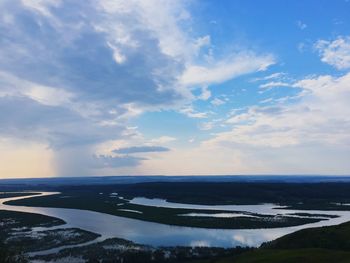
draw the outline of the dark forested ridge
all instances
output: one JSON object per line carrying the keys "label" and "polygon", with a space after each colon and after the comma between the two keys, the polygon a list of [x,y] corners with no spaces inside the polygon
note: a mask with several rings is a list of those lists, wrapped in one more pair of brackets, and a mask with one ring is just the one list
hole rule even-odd
{"label": "dark forested ridge", "polygon": [[138,196],[153,198],[163,198],[169,201],[186,203],[209,204],[240,204],[244,203],[248,204],[255,203],[296,203],[307,200],[316,202],[333,200],[332,201],[346,202],[350,200],[350,183],[258,183],[232,182],[218,183],[196,182],[177,183],[160,182],[156,183],[145,183],[125,185],[120,186],[116,189],[123,195],[131,197]]}
{"label": "dark forested ridge", "polygon": [[117,192],[121,195],[129,199],[136,197],[161,198],[172,202],[213,205],[218,204],[251,204],[272,203],[284,205],[290,205],[294,208],[303,209],[316,209],[321,208],[327,210],[344,210],[350,209],[350,206],[339,206],[338,203],[350,203],[350,183],[294,183],[248,182],[155,182],[150,183],[125,184],[111,185],[97,185],[61,186],[57,187],[39,186],[36,189],[59,191],[67,193]]}
{"label": "dark forested ridge", "polygon": [[[126,184],[112,184],[100,185],[100,184],[64,186],[60,185],[59,186],[42,184],[29,186],[25,185],[13,185],[10,187],[12,191],[27,190],[36,191],[59,191],[67,194],[74,193],[84,194],[104,192],[117,192],[122,196],[128,199],[135,197],[162,198],[172,202],[215,205],[216,204],[251,204],[272,203],[291,206],[297,209],[347,210],[349,210],[350,206],[344,206],[338,205],[344,203],[350,203],[350,183],[346,182],[308,183],[256,182],[150,182],[146,183]],[[7,191],[9,186],[5,186],[0,183],[0,191]]]}
{"label": "dark forested ridge", "polygon": [[262,245],[263,248],[272,249],[291,249],[310,248],[333,249],[339,250],[350,251],[350,221],[339,225],[305,229],[298,231],[282,237],[270,242],[266,243]]}

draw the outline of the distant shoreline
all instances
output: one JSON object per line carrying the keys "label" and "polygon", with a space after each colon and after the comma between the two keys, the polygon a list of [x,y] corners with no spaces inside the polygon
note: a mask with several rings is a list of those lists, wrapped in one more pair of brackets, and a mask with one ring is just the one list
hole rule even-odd
{"label": "distant shoreline", "polygon": [[44,184],[48,185],[52,184],[56,186],[59,185],[69,185],[106,184],[127,184],[134,183],[157,182],[257,182],[302,183],[314,183],[333,182],[350,183],[350,175],[190,175],[186,176],[184,175],[178,176],[156,175],[149,176],[149,175],[132,175],[128,176],[105,176],[59,177],[37,178],[16,178],[0,179],[0,185],[17,185],[21,184],[28,185],[33,185]]}

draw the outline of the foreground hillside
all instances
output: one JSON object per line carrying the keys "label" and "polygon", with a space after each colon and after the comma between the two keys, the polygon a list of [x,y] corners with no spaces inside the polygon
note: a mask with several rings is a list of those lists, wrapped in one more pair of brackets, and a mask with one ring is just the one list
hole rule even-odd
{"label": "foreground hillside", "polygon": [[253,251],[247,252],[235,257],[220,258],[208,261],[201,261],[201,263],[207,262],[216,263],[227,263],[231,262],[238,263],[296,263],[326,263],[330,262],[343,263],[350,263],[350,222],[349,222],[335,226],[332,226],[316,228],[306,229],[287,235],[268,243],[263,244],[260,248]]}
{"label": "foreground hillside", "polygon": [[298,231],[282,237],[268,243],[265,243],[262,247],[270,249],[288,249],[311,248],[316,248],[338,250],[350,251],[350,221],[339,225],[323,227],[315,228],[311,228]]}
{"label": "foreground hillside", "polygon": [[231,260],[219,260],[213,262],[224,263],[228,262],[243,263],[294,263],[327,263],[331,262],[342,263],[350,263],[350,252],[333,250],[321,249],[306,249],[284,250],[271,250],[259,249],[257,251],[245,254],[237,258],[235,261]]}

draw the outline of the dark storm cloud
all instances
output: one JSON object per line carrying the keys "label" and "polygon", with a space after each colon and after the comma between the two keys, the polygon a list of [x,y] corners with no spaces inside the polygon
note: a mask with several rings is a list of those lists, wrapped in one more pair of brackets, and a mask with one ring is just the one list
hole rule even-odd
{"label": "dark storm cloud", "polygon": [[120,148],[112,151],[115,153],[122,154],[124,154],[140,153],[153,152],[165,152],[170,150],[169,148],[158,146],[134,146],[132,147]]}

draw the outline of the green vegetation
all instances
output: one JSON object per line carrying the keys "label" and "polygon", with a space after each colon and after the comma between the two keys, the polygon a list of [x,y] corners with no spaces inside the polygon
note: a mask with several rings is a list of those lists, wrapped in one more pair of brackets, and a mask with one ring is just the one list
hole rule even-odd
{"label": "green vegetation", "polygon": [[263,248],[276,249],[289,249],[312,248],[319,248],[341,250],[345,250],[350,251],[350,221],[339,225],[305,229],[295,232],[277,239],[268,243],[262,245]]}
{"label": "green vegetation", "polygon": [[103,191],[103,189],[108,190],[115,191],[128,198],[138,196],[152,198],[161,198],[173,202],[199,204],[248,204],[271,203],[303,207],[320,207],[328,209],[341,208],[339,209],[350,210],[350,206],[340,206],[336,203],[350,203],[350,183],[254,183],[232,182],[218,183],[212,182],[208,183],[204,182],[189,182],[173,183],[162,182],[158,183],[145,183],[125,185],[107,186],[100,187],[99,189],[94,186],[87,187],[84,189]]}
{"label": "green vegetation", "polygon": [[[350,210],[350,205],[343,204],[350,204],[350,183],[346,182],[336,183],[329,182],[325,183],[291,183],[269,182],[154,182],[150,183],[125,184],[113,185],[89,185],[61,186],[57,187],[41,185],[32,189],[43,191],[57,191],[65,193],[74,193],[80,195],[86,195],[89,193],[96,195],[101,192],[106,193],[116,192],[128,199],[135,197],[160,198],[173,202],[183,203],[215,205],[236,204],[252,204],[271,203],[289,206],[289,208],[305,210]],[[18,190],[27,190],[18,185]]]}
{"label": "green vegetation", "polygon": [[197,259],[211,259],[220,256],[230,256],[242,254],[244,252],[251,250],[251,248],[243,248],[239,247],[226,249],[227,248],[205,247],[158,247],[158,248],[137,244],[123,239],[113,238],[100,242],[85,246],[71,248],[65,249],[55,254],[36,256],[32,258],[36,260],[53,261],[60,259],[70,259],[70,262],[74,262],[74,259],[82,258],[88,262],[111,262],[136,263],[140,262],[145,263],[169,262],[170,263],[191,261]]}
{"label": "green vegetation", "polygon": [[62,229],[58,229],[41,231],[27,232],[20,231],[12,232],[12,235],[6,239],[6,245],[12,248],[15,248],[23,252],[31,252],[45,250],[61,246],[78,244],[94,240],[95,239],[100,236],[100,235],[86,231],[76,228],[66,228]]}
{"label": "green vegetation", "polygon": [[78,244],[96,239],[100,235],[79,229],[74,228],[43,230],[33,230],[34,227],[49,227],[61,225],[65,223],[63,220],[38,214],[0,210],[0,224],[1,228],[0,237],[0,244],[2,244],[0,251],[0,261],[13,259],[14,255],[18,256],[25,252],[30,252],[48,249],[64,245],[71,245]]}
{"label": "green vegetation", "polygon": [[26,256],[25,258],[20,251],[17,251],[13,249],[11,249],[7,246],[1,242],[0,243],[0,263],[23,263],[27,262]]}
{"label": "green vegetation", "polygon": [[[89,192],[99,193],[116,192],[129,199],[135,197],[161,198],[173,202],[199,204],[248,204],[271,203],[301,207],[319,207],[329,209],[337,209],[350,210],[350,206],[339,204],[350,204],[350,182],[304,183],[296,183],[268,182],[264,182],[159,182],[128,184],[89,185],[61,186],[57,186],[41,184],[31,186],[31,191],[54,191],[79,193],[83,194]],[[28,190],[28,186],[24,185],[13,185],[10,191],[19,191]],[[0,191],[5,191],[8,189],[5,185],[0,185]]]}
{"label": "green vegetation", "polygon": [[[222,212],[229,212],[231,211],[181,209],[156,207],[131,204],[124,200],[110,194],[111,192],[98,192],[87,189],[84,191],[68,191],[58,195],[44,196],[40,196],[27,199],[12,201],[7,203],[13,205],[66,208],[81,209],[95,211],[120,216],[172,225],[208,228],[233,229],[238,229],[247,228],[251,229],[258,228],[271,228],[293,226],[316,222],[324,219],[312,217],[296,217],[285,215],[276,216],[270,215],[264,215],[249,213],[252,217],[221,218],[206,216],[195,217],[191,216],[182,216],[186,214],[193,212],[208,214]],[[126,211],[121,209],[131,210],[139,212]]]}
{"label": "green vegetation", "polygon": [[210,262],[217,263],[254,263],[318,263],[327,263],[331,262],[344,263],[350,263],[350,252],[342,251],[338,251],[323,249],[299,249],[297,250],[259,250],[243,254],[234,259],[230,258],[223,259],[212,261]]}
{"label": "green vegetation", "polygon": [[8,231],[12,231],[12,229],[29,229],[35,227],[48,227],[60,225],[66,223],[62,220],[57,218],[31,213],[18,212],[14,211],[0,210],[0,227],[1,225],[0,240],[8,235]]}
{"label": "green vegetation", "polygon": [[[129,199],[136,197],[159,198],[173,202],[197,204],[219,205],[232,204],[249,204],[272,203],[289,206],[289,208],[305,210],[350,210],[350,198],[350,182],[305,183],[301,183],[266,182],[261,182],[159,182],[128,184],[89,185],[61,186],[46,185],[44,184],[31,186],[32,191],[57,191],[65,193],[74,193],[80,195],[86,195],[89,193],[96,195],[101,192],[106,193],[116,192]],[[14,185],[10,188],[13,191],[28,190],[25,185]],[[0,191],[4,191],[8,188],[0,185]]]}
{"label": "green vegetation", "polygon": [[23,255],[23,250],[21,246],[7,243],[7,239],[11,237],[15,233],[19,230],[24,231],[30,231],[34,227],[48,227],[60,225],[65,223],[63,220],[55,218],[37,214],[19,212],[0,210],[0,263],[26,262],[26,259]]}

